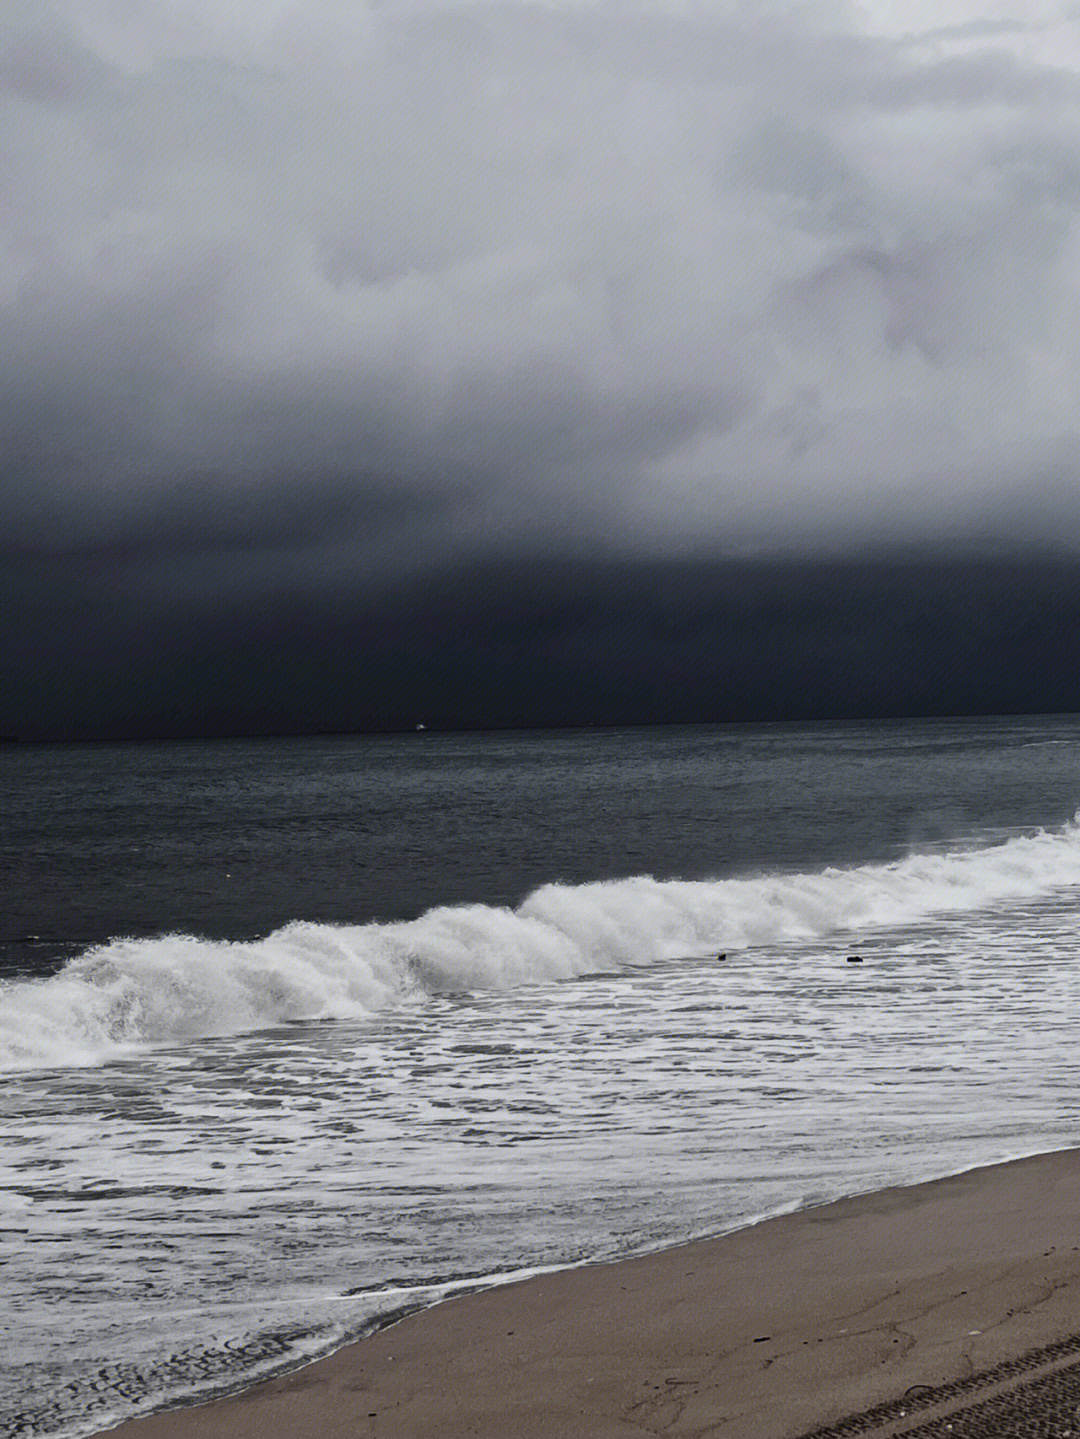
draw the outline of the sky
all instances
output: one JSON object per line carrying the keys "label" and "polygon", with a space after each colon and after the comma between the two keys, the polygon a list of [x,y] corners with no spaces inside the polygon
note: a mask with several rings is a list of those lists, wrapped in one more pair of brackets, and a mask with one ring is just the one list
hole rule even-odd
{"label": "sky", "polygon": [[[792,711],[897,712],[903,687],[874,677],[836,638],[838,623],[943,678],[917,699],[927,709],[1080,706],[1080,694],[1018,671],[1008,635],[1060,624],[1080,570],[1080,228],[1080,5],[1039,0],[61,0],[7,0],[0,36],[0,732],[45,737],[406,724],[418,708],[449,724],[632,717],[761,718]],[[680,704],[642,709],[640,661],[676,609],[701,651],[666,673]],[[943,623],[975,604],[997,616],[968,684],[945,683],[964,656],[938,644]],[[734,701],[746,608],[770,613],[756,702]],[[792,654],[796,631],[827,672],[804,675]],[[523,608],[542,617],[500,640],[502,617]]]}

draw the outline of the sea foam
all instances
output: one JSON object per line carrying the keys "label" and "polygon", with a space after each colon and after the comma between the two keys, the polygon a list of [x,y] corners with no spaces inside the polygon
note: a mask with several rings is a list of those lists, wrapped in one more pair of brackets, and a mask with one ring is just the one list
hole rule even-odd
{"label": "sea foam", "polygon": [[917,853],[887,864],[698,881],[660,881],[648,876],[580,885],[545,884],[514,909],[479,905],[434,908],[413,921],[352,926],[294,922],[256,941],[222,942],[174,933],[150,939],[116,939],[87,951],[49,978],[0,984],[0,1068],[90,1065],[137,1045],[171,1044],[313,1018],[353,1019],[420,1002],[429,994],[548,983],[588,973],[617,971],[686,956],[904,925],[931,914],[966,911],[1032,898],[1080,883],[1080,816],[1061,828],[946,852]]}

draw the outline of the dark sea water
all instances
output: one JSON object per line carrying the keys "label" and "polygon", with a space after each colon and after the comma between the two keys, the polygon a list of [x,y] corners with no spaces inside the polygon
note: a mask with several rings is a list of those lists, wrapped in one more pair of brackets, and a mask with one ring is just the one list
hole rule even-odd
{"label": "dark sea water", "polygon": [[786,1207],[1080,1140],[1080,718],[1053,717],[945,722],[351,737],[194,744],[0,748],[0,863],[0,1433],[80,1435],[144,1409],[229,1388],[320,1351],[450,1287],[720,1231]]}
{"label": "dark sea water", "polygon": [[0,966],[39,973],[81,949],[119,935],[147,937],[175,930],[218,939],[254,937],[299,918],[336,925],[413,918],[435,905],[514,905],[538,886],[651,874],[658,878],[714,878],[764,868],[796,868],[893,859],[912,847],[1069,819],[1080,805],[1079,720],[1071,717],[858,725],[796,725],[338,737],[159,745],[13,746],[0,749],[2,913],[0,917]]}

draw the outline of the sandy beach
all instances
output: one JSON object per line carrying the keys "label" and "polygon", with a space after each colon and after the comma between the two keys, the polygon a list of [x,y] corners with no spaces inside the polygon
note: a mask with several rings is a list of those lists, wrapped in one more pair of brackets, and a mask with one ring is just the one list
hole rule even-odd
{"label": "sandy beach", "polygon": [[612,1264],[569,1270],[457,1299],[408,1318],[301,1370],[223,1400],[128,1422],[110,1431],[116,1439],[339,1439],[365,1435],[375,1439],[640,1439],[641,1435],[722,1436],[726,1439],[796,1439],[805,1435],[999,1436],[1013,1434],[1080,1435],[1080,1150],[1069,1150],[985,1168],[911,1188],[887,1190],[780,1217],[730,1235]]}

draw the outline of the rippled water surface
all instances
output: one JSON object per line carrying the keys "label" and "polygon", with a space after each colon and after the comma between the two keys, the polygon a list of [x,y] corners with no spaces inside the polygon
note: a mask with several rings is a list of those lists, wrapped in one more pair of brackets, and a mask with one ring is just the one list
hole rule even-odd
{"label": "rippled water surface", "polygon": [[[312,1354],[454,1284],[628,1251],[735,1226],[767,1212],[1080,1140],[1080,831],[1072,822],[1078,729],[1062,720],[881,729],[750,731],[743,759],[729,731],[658,735],[653,764],[699,778],[698,811],[744,814],[762,802],[770,744],[778,768],[761,852],[679,881],[665,872],[663,833],[635,837],[654,859],[600,885],[577,880],[503,909],[481,893],[475,903],[387,923],[362,912],[347,926],[315,922],[246,945],[247,923],[221,921],[224,938],[148,935],[105,944],[68,962],[55,949],[0,990],[9,1064],[0,1086],[1,1410],[12,1433],[89,1433],[113,1419],[189,1395],[211,1393]],[[814,753],[824,757],[869,853],[853,860],[837,807],[813,814],[814,793],[788,793],[800,764],[812,784]],[[457,874],[499,870],[511,890],[503,859],[459,857]],[[605,802],[626,820],[630,789],[615,779]],[[939,828],[949,814],[956,833],[909,839],[911,827]],[[877,784],[881,812],[868,830],[861,808]],[[636,773],[645,765],[648,732],[632,737]],[[306,852],[290,830],[280,843],[301,867]],[[600,805],[581,822],[607,834]],[[484,844],[498,840],[499,818],[489,815]],[[582,765],[597,753],[597,736],[585,736]],[[584,866],[587,847],[578,834],[569,847]],[[604,795],[603,766],[588,781]]]}

